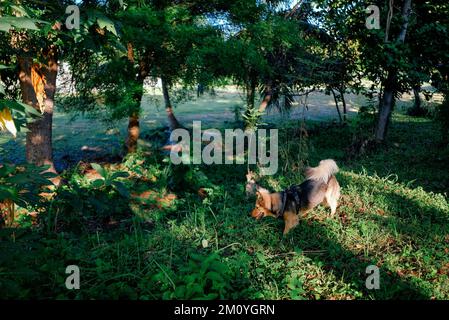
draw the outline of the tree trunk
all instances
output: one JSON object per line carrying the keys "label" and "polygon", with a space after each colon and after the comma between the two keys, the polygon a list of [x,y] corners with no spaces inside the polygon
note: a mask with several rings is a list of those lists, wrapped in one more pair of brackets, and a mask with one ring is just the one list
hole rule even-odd
{"label": "tree trunk", "polygon": [[345,124],[347,121],[347,107],[344,94],[345,92],[346,91],[342,88],[340,88],[339,91],[341,96],[343,107],[343,120]]}
{"label": "tree trunk", "polygon": [[[397,85],[397,74],[398,70],[394,67],[390,67],[387,71],[387,77],[384,86],[384,90],[381,103],[380,102],[379,115],[378,120],[375,132],[375,138],[377,142],[382,142],[385,140],[389,123],[391,117],[391,113],[393,109],[395,100],[394,96],[395,96]],[[400,32],[397,39],[398,42],[402,43],[404,42],[408,26],[409,18],[411,10],[411,0],[404,0],[402,11],[402,18],[403,20]]]}
{"label": "tree trunk", "polygon": [[341,124],[342,120],[343,122],[341,114],[339,107],[338,100],[334,90],[333,89],[332,87],[331,89],[330,89],[333,95],[336,108],[339,118]]}
{"label": "tree trunk", "polygon": [[[46,64],[33,63],[32,57],[18,57],[19,69],[19,78],[23,102],[33,107],[42,113],[42,117],[35,121],[27,125],[28,131],[26,137],[26,156],[27,162],[37,165],[50,165],[49,171],[56,173],[53,161],[52,142],[52,120],[56,87],[56,80],[58,69],[57,57],[55,48],[51,47],[45,56]],[[59,179],[54,181],[58,183]]]}
{"label": "tree trunk", "polygon": [[265,111],[269,104],[271,100],[272,96],[272,87],[270,83],[269,83],[265,85],[264,92],[264,97],[260,105],[259,106],[259,112],[261,113],[265,112]]}
{"label": "tree trunk", "polygon": [[168,85],[165,78],[161,78],[163,95],[165,104],[165,107],[168,119],[170,131],[172,131],[180,127],[181,127],[173,112],[173,109],[170,100]]}
{"label": "tree trunk", "polygon": [[420,90],[421,89],[420,85],[416,85],[413,87],[414,97],[414,107],[416,110],[420,110],[421,108]]}
{"label": "tree trunk", "polygon": [[398,37],[398,41],[402,43],[404,43],[408,26],[410,13],[411,13],[411,0],[404,0],[404,3],[402,9],[402,13],[401,13],[403,21],[402,24],[400,33]]}
{"label": "tree trunk", "polygon": [[255,77],[251,76],[250,79],[249,83],[247,85],[247,110],[254,110],[255,100],[256,84]]}
{"label": "tree trunk", "polygon": [[393,69],[388,71],[387,79],[384,87],[383,94],[379,110],[378,120],[376,129],[375,134],[375,138],[377,142],[383,142],[386,136],[389,123],[391,117],[391,113],[393,108],[396,83],[396,76],[397,70]]}
{"label": "tree trunk", "polygon": [[127,153],[133,153],[137,151],[137,143],[139,138],[140,132],[139,116],[138,112],[134,112],[129,116],[128,125],[128,129],[127,127],[128,135],[126,141],[126,145]]}
{"label": "tree trunk", "polygon": [[[130,110],[130,113],[128,123],[128,133],[125,145],[128,153],[133,153],[137,151],[137,144],[139,137],[140,133],[139,114],[142,96],[143,96],[143,88],[144,80],[146,77],[148,68],[147,68],[145,59],[141,59],[139,62],[139,70],[136,81],[137,81],[139,87],[133,98],[135,104],[133,110]],[[128,60],[132,63],[134,69],[134,52],[132,44],[128,42]]]}

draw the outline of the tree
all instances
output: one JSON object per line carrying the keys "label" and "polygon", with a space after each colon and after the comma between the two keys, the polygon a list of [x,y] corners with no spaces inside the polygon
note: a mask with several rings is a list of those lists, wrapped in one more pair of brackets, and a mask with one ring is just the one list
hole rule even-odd
{"label": "tree", "polygon": [[150,75],[151,61],[150,52],[147,48],[154,43],[153,38],[150,34],[153,30],[151,23],[155,20],[154,13],[141,2],[137,1],[124,10],[120,8],[115,16],[122,25],[122,29],[121,41],[127,45],[127,56],[130,66],[129,82],[134,88],[131,100],[133,102],[128,109],[128,114],[129,118],[128,125],[128,136],[126,140],[127,153],[131,153],[137,151],[137,142],[140,134],[139,115],[141,107],[141,102],[144,92],[144,81]]}
{"label": "tree", "polygon": [[[375,137],[376,141],[381,142],[385,140],[388,126],[395,101],[395,95],[397,91],[398,81],[398,70],[397,66],[391,65],[386,69],[387,75],[383,83],[383,93],[381,103],[379,109],[379,116],[375,132]],[[404,43],[408,27],[411,10],[411,0],[404,0],[402,7],[402,11],[401,15],[402,21],[401,28],[396,40],[396,44],[400,45]]]}
{"label": "tree", "polygon": [[[287,1],[274,1],[262,3],[256,1],[248,3],[243,11],[239,5],[230,9],[230,20],[237,30],[226,42],[227,48],[224,52],[222,60],[225,64],[224,68],[236,83],[245,89],[246,95],[246,112],[247,126],[258,119],[271,104],[282,108],[290,106],[297,92],[313,86],[322,81],[319,75],[315,74],[320,68],[319,63],[323,57],[320,51],[319,29],[311,24],[308,20],[311,9],[309,1],[300,2],[291,9],[283,9],[282,4],[287,5]],[[261,102],[256,109],[255,98],[260,91],[262,98]],[[285,97],[286,104],[281,107],[280,100],[281,95]]]}
{"label": "tree", "polygon": [[[4,39],[8,46],[8,55],[1,58],[5,61],[18,67],[15,80],[19,81],[22,101],[42,114],[40,118],[33,122],[28,124],[28,130],[26,140],[26,158],[28,162],[38,165],[49,165],[49,171],[56,172],[53,161],[52,136],[52,127],[53,111],[55,103],[56,81],[60,61],[73,51],[75,45],[79,46],[88,29],[92,26],[99,34],[104,33],[102,26],[110,30],[110,26],[104,16],[94,13],[88,17],[87,22],[80,30],[69,30],[60,20],[65,18],[61,13],[66,11],[67,6],[74,5],[76,1],[54,1],[40,2],[29,0],[17,5],[13,2],[6,2],[2,8],[2,12],[19,18],[21,25],[27,26],[27,30],[17,30],[14,25],[6,24],[7,32]],[[84,48],[77,47],[79,53]]]}
{"label": "tree", "polygon": [[[143,86],[145,78],[149,75],[148,59],[145,49],[146,42],[152,40],[147,34],[152,31],[148,27],[146,17],[149,11],[144,8],[136,7],[133,1],[128,9],[122,8],[118,2],[104,2],[95,3],[85,2],[80,5],[80,11],[84,13],[85,20],[82,26],[82,36],[76,38],[76,44],[66,59],[70,65],[75,85],[75,94],[64,101],[69,112],[85,112],[97,110],[107,111],[97,115],[108,124],[120,118],[128,117],[128,127],[125,145],[126,152],[131,153],[137,151],[137,143],[140,132],[139,117],[141,100],[144,92]],[[134,1],[138,5],[141,1]]]}
{"label": "tree", "polygon": [[[26,158],[28,162],[38,165],[49,165],[49,171],[56,172],[53,162],[52,143],[52,120],[54,104],[54,98],[56,87],[56,77],[58,70],[59,49],[58,42],[62,40],[60,36],[61,24],[54,18],[59,16],[59,12],[64,12],[64,4],[70,3],[57,1],[48,5],[25,1],[22,6],[11,2],[5,2],[2,7],[2,14],[7,14],[14,17],[18,17],[24,26],[28,28],[20,30],[14,24],[10,25],[6,24],[7,31],[4,43],[8,45],[11,56],[1,58],[9,63],[18,65],[18,78],[23,102],[37,110],[43,115],[34,122],[28,124],[28,130],[26,140]],[[48,25],[42,21],[49,21]]]}
{"label": "tree", "polygon": [[[181,126],[174,115],[170,89],[176,84],[191,85],[197,81],[201,67],[195,64],[198,60],[191,58],[207,44],[207,40],[216,30],[208,24],[200,24],[200,20],[208,10],[214,10],[210,3],[200,1],[192,2],[128,1],[126,8],[118,7],[111,4],[99,5],[94,8],[106,15],[113,17],[111,22],[118,27],[118,36],[107,34],[101,38],[94,28],[90,30],[90,37],[85,37],[82,45],[83,53],[75,48],[70,60],[75,79],[77,95],[74,100],[77,111],[90,111],[106,109],[106,121],[128,117],[128,136],[126,140],[126,152],[135,152],[140,129],[139,118],[141,99],[144,92],[143,84],[146,77],[158,78],[162,80],[162,91],[170,129],[172,130]],[[116,43],[113,45],[105,43],[105,39]],[[123,75],[117,79],[117,74]]]}
{"label": "tree", "polygon": [[[139,114],[141,102],[143,95],[144,90],[143,89],[144,81],[148,74],[148,64],[146,59],[141,58],[138,63],[138,69],[136,73],[136,79],[132,79],[137,82],[138,89],[133,96],[133,100],[135,104],[130,111],[129,119],[128,124],[128,136],[126,142],[127,153],[131,153],[136,152],[137,148],[137,142],[139,137],[140,131],[139,118]],[[128,44],[128,59],[131,64],[135,65],[134,50],[133,45],[130,41]]]}
{"label": "tree", "polygon": [[[15,218],[15,203],[24,207],[31,204],[37,205],[41,201],[37,195],[46,186],[51,185],[51,180],[56,181],[56,176],[50,172],[43,172],[48,166],[41,167],[30,164],[18,166],[6,163],[0,165],[0,217],[5,211],[8,224],[11,226]],[[0,130],[8,130],[14,137],[18,131],[22,131],[28,125],[42,116],[34,108],[18,101],[14,99],[14,86],[4,87],[3,82],[9,84],[14,83],[12,74],[1,74],[0,83]],[[37,30],[36,20],[26,17],[17,17],[13,15],[6,14],[1,10],[0,23],[0,37],[8,39],[12,28],[15,31],[24,30]],[[0,51],[0,57],[1,61],[6,60],[10,63],[9,56],[4,55],[10,53],[11,47],[5,46]],[[11,66],[0,64],[0,70],[11,70]],[[22,10],[26,12],[24,7],[15,7],[15,10]],[[0,219],[0,227],[4,222]],[[6,8],[7,13],[11,8]]]}
{"label": "tree", "polygon": [[209,42],[214,42],[219,30],[206,21],[205,15],[210,15],[225,8],[222,2],[210,3],[202,1],[182,2],[176,1],[156,2],[152,6],[157,20],[157,24],[152,33],[154,43],[145,49],[150,53],[151,59],[150,73],[152,77],[160,78],[165,108],[170,130],[177,129],[180,125],[174,114],[172,100],[170,96],[170,91],[175,85],[192,86],[198,83],[206,84],[210,79],[205,75],[211,70],[205,67],[204,60],[199,58],[201,50],[209,46]]}
{"label": "tree", "polygon": [[[355,45],[355,49],[359,54],[360,58],[353,61],[365,78],[372,81],[375,86],[380,86],[379,95],[379,108],[377,121],[374,132],[374,141],[383,142],[386,138],[387,131],[396,98],[403,92],[407,91],[410,87],[410,77],[407,77],[411,69],[413,56],[410,50],[409,41],[406,41],[407,31],[416,29],[417,25],[412,14],[412,2],[408,0],[401,1],[401,9],[399,13],[391,6],[392,2],[380,0],[372,2],[360,1],[350,3],[338,0],[323,0],[318,7],[330,13],[324,15],[328,21],[332,21],[332,28],[345,38],[347,42]],[[366,9],[370,5],[375,5],[386,14],[380,15],[382,29],[368,29],[365,24],[367,17]],[[371,94],[368,89],[367,94]]]}

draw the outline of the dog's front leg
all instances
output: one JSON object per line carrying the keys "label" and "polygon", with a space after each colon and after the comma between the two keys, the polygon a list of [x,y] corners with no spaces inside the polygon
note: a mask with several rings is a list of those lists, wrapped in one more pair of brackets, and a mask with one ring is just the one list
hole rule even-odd
{"label": "dog's front leg", "polygon": [[285,235],[293,228],[298,224],[299,220],[298,215],[295,213],[288,211],[287,210],[284,214],[284,218],[285,226],[283,233]]}

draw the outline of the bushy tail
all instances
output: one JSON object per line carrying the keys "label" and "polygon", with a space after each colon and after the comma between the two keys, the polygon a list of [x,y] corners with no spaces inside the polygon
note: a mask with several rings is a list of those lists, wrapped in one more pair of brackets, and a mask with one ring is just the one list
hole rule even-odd
{"label": "bushy tail", "polygon": [[335,161],[331,159],[325,159],[327,160],[322,160],[317,167],[308,167],[305,172],[306,178],[311,180],[322,181],[325,183],[328,183],[329,178],[333,176],[334,174],[338,172],[339,169]]}

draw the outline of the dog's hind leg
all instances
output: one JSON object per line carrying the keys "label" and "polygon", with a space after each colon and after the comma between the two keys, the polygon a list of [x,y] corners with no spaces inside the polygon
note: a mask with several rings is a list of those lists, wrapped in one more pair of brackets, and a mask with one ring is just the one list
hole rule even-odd
{"label": "dog's hind leg", "polygon": [[330,208],[331,210],[331,216],[335,216],[336,210],[338,204],[338,200],[340,196],[340,187],[335,177],[332,177],[329,182],[328,190],[326,192],[325,197],[325,201]]}
{"label": "dog's hind leg", "polygon": [[326,200],[331,210],[331,216],[334,216],[336,212],[337,204],[337,200],[333,197],[332,196],[327,199]]}

